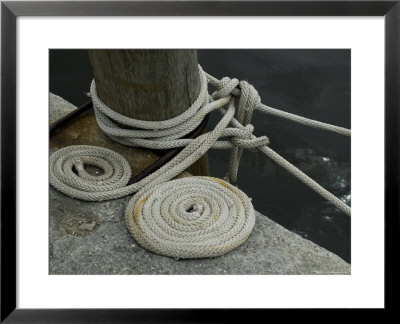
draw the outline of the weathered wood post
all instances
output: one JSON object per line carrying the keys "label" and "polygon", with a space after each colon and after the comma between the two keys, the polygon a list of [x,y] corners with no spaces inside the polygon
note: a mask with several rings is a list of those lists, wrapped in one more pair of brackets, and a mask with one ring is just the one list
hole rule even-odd
{"label": "weathered wood post", "polygon": [[[100,98],[112,109],[122,114],[132,118],[151,121],[170,119],[184,112],[197,98],[200,88],[200,83],[196,50],[88,50],[89,57]],[[208,167],[207,156],[203,157],[190,167],[188,171],[195,175],[208,175]]]}

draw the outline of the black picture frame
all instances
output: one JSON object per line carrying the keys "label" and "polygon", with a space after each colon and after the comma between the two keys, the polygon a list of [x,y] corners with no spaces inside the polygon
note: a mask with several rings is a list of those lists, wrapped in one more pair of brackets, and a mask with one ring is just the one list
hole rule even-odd
{"label": "black picture frame", "polygon": [[[400,0],[394,1],[149,1],[104,1],[100,2],[84,1],[80,2],[36,1],[5,1],[1,3],[1,318],[1,322],[10,323],[78,323],[99,322],[103,323],[148,322],[219,322],[234,321],[239,310],[217,310],[209,311],[180,309],[182,310],[106,309],[16,309],[16,289],[16,213],[17,209],[16,194],[16,126],[16,42],[17,38],[16,19],[20,16],[384,16],[385,20],[385,309],[397,307],[389,297],[396,287],[397,274],[394,267],[390,267],[390,247],[399,244],[390,241],[399,237],[399,178],[400,64]],[[256,310],[240,310],[247,313]]]}

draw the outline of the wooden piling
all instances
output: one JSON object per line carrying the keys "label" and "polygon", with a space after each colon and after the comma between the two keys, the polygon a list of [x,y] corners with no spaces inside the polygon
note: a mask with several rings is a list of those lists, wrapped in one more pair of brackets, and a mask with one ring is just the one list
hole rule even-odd
{"label": "wooden piling", "polygon": [[[184,112],[197,98],[200,88],[200,80],[198,71],[197,50],[138,50],[88,50],[89,57],[93,72],[98,93],[103,102],[116,111],[131,118],[152,121],[170,119]],[[207,157],[205,155],[187,170],[195,175],[208,175],[208,166]]]}

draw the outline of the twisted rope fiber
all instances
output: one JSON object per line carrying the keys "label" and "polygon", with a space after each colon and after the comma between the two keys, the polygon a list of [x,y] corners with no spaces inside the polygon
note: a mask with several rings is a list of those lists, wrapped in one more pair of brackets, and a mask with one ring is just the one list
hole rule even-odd
{"label": "twisted rope fiber", "polygon": [[[86,200],[92,200],[93,196],[97,194],[107,194],[119,188],[126,186],[131,176],[131,169],[129,164],[126,159],[114,151],[101,147],[82,145],[68,146],[57,151],[50,156],[50,184],[58,190],[71,197]],[[85,164],[97,167],[103,169],[104,173],[99,176],[93,176],[87,173],[84,168]],[[77,174],[73,171],[76,170]]]}
{"label": "twisted rope fiber", "polygon": [[177,258],[197,258],[218,256],[230,251],[245,242],[253,230],[255,222],[255,213],[250,200],[242,191],[220,179],[209,177],[193,177],[169,181],[149,190],[142,190],[131,199],[126,210],[126,223],[129,230],[138,243],[152,252]]}
{"label": "twisted rope fiber", "polygon": [[[133,184],[127,186],[120,181],[120,186],[106,187],[102,187],[103,183],[101,182],[94,188],[95,184],[92,182],[88,182],[88,176],[81,178],[71,171],[66,174],[66,169],[72,170],[73,164],[77,164],[80,154],[84,157],[82,164],[91,164],[90,156],[92,153],[95,158],[102,154],[95,152],[99,147],[89,146],[70,146],[57,151],[50,156],[50,183],[57,189],[65,194],[75,198],[90,201],[101,201],[115,199],[134,193],[142,189],[152,187],[172,179],[186,169],[202,156],[214,143],[219,138],[233,116],[235,110],[234,105],[234,100],[229,98],[224,98],[210,103],[209,106],[214,107],[224,106],[229,102],[228,109],[225,114],[215,128],[211,131],[198,137],[192,141],[177,155],[169,162],[157,170],[141,180]],[[125,159],[117,153],[113,152],[114,154],[118,155],[120,159]],[[109,161],[109,166],[113,169],[113,163]],[[104,165],[108,161],[103,161]],[[95,165],[101,168],[103,166]]]}
{"label": "twisted rope fiber", "polygon": [[[252,134],[254,127],[250,124],[253,110],[255,109],[313,127],[347,136],[351,136],[350,130],[297,116],[263,105],[257,92],[248,82],[227,78],[219,80],[205,73],[199,65],[201,84],[199,96],[189,109],[177,117],[163,121],[144,121],[132,119],[117,113],[105,105],[98,96],[94,80],[91,85],[91,95],[99,127],[111,138],[125,145],[145,147],[155,149],[167,149],[175,147],[184,147],[182,151],[168,163],[137,183],[126,186],[130,176],[130,169],[126,172],[127,161],[123,157],[111,154],[112,151],[88,146],[73,146],[58,151],[50,157],[50,174],[51,184],[62,192],[75,198],[92,201],[98,201],[119,198],[139,191],[130,201],[127,207],[125,217],[128,229],[139,243],[153,252],[180,258],[203,257],[219,255],[228,251],[243,243],[250,234],[254,225],[254,211],[250,201],[244,193],[226,182],[219,179],[203,177],[194,177],[167,182],[179,174],[202,156],[209,148],[231,149],[228,176],[230,183],[236,183],[238,169],[243,148],[258,149],[347,214],[351,215],[351,208],[268,147],[269,140],[266,136],[256,137]],[[213,130],[194,139],[180,139],[198,126],[206,114],[218,109],[222,114],[222,118]],[[90,176],[84,171],[83,164],[93,165],[104,169],[104,175],[100,178]],[[210,96],[207,89],[208,82],[218,89]],[[228,137],[227,141],[217,140],[224,137]],[[237,102],[237,117],[234,117]],[[73,171],[73,167],[78,171],[77,176]]]}
{"label": "twisted rope fiber", "polygon": [[[262,104],[259,95],[252,85],[245,81],[240,81],[226,77],[220,80],[204,72],[199,65],[199,71],[201,83],[199,96],[187,111],[170,120],[158,121],[144,121],[129,118],[110,109],[98,96],[94,79],[91,85],[91,95],[95,109],[96,116],[99,126],[109,137],[125,145],[146,147],[152,149],[167,149],[175,147],[186,147],[195,140],[191,139],[179,139],[197,127],[206,114],[218,109],[223,115],[227,113],[223,107],[228,103],[230,99],[234,99],[234,105],[238,101],[236,118],[232,116],[228,124],[220,133],[220,138],[228,137],[228,141],[216,140],[208,148],[225,149],[231,149],[227,179],[232,183],[236,183],[238,170],[243,148],[259,150],[288,171],[348,215],[351,215],[351,208],[344,203],[270,148],[268,147],[269,139],[265,136],[256,137],[252,134],[254,127],[250,124],[253,110],[257,109],[265,113],[290,120],[297,123],[346,136],[351,136],[351,130],[298,116]],[[210,97],[207,87],[208,82],[217,89]],[[115,123],[117,122],[127,127],[134,127],[135,129],[122,128]],[[218,124],[216,129],[222,125]]]}
{"label": "twisted rope fiber", "polygon": [[[231,149],[228,177],[230,182],[235,183],[241,155],[242,148],[258,149],[347,214],[350,215],[350,207],[345,204],[268,147],[269,140],[265,135],[257,138],[252,134],[254,128],[250,123],[252,112],[255,109],[307,125],[343,135],[350,136],[350,130],[343,128],[315,121],[284,112],[261,104],[257,91],[245,81],[240,82],[236,79],[224,78],[219,80],[205,73],[199,65],[201,84],[199,96],[187,111],[173,119],[162,121],[145,121],[132,119],[117,113],[102,102],[97,93],[94,80],[91,85],[91,92],[97,120],[100,127],[108,136],[121,143],[133,146],[140,146],[155,149],[164,149],[187,146],[181,153],[162,168],[135,184],[106,191],[101,189],[97,192],[75,191],[74,197],[80,199],[98,201],[118,198],[138,191],[161,175],[168,174],[171,178],[161,177],[167,181],[176,175],[186,167],[197,160],[199,156],[210,148]],[[197,127],[207,113],[219,109],[224,116],[214,130],[195,139],[182,139],[176,138],[185,135]],[[238,99],[239,100],[237,119],[230,113],[223,108],[227,103],[231,109]],[[218,90],[209,97],[207,87],[207,83],[214,85]],[[62,185],[57,187],[60,191],[69,194]],[[135,129],[120,128],[115,122]],[[216,140],[221,137],[229,137],[228,141]]]}

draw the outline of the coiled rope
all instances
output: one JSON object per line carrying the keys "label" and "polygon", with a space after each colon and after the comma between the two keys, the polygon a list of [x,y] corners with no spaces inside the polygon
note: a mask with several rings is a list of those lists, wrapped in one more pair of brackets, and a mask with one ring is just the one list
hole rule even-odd
{"label": "coiled rope", "polygon": [[249,236],[254,228],[255,220],[255,214],[250,199],[239,189],[220,179],[209,177],[191,177],[166,182],[150,190],[142,190],[131,199],[126,210],[126,223],[129,230],[137,242],[147,249],[155,253],[177,258],[199,258],[216,256],[226,253],[242,244]]}
{"label": "coiled rope", "polygon": [[[82,145],[68,146],[57,151],[50,156],[50,184],[58,190],[71,197],[86,200],[92,200],[95,195],[101,195],[126,186],[131,176],[131,169],[127,160],[119,154],[111,150],[101,147]],[[86,172],[83,165],[89,165],[100,168],[105,172],[99,176],[93,176]]]}
{"label": "coiled rope", "polygon": [[[256,109],[268,114],[283,118],[312,127],[347,136],[351,136],[351,130],[298,116],[262,104],[257,91],[248,82],[226,77],[219,80],[204,72],[199,65],[200,85],[199,96],[191,106],[183,113],[171,119],[162,121],[145,121],[129,118],[116,112],[103,103],[99,97],[93,80],[91,86],[91,95],[99,127],[110,137],[114,140],[125,145],[145,147],[152,149],[167,149],[175,147],[185,147],[180,156],[185,156],[185,168],[188,163],[194,163],[200,156],[195,152],[206,152],[209,148],[224,149],[231,149],[229,164],[229,169],[227,177],[230,183],[236,183],[239,165],[243,148],[259,150],[348,215],[351,215],[351,208],[267,146],[270,140],[265,136],[256,137],[252,134],[254,127],[250,124],[253,112]],[[205,115],[215,110],[219,110],[224,115],[213,131],[205,134],[196,139],[180,139],[197,127]],[[177,156],[175,161],[169,162],[167,169],[181,170],[178,162],[181,158]],[[217,89],[210,97],[207,87],[208,82]],[[236,119],[234,116],[236,102],[237,110]],[[193,147],[198,147],[198,151],[190,146],[193,142]],[[228,138],[228,140],[217,140],[221,138]],[[228,104],[228,110],[223,109]]]}
{"label": "coiled rope", "polygon": [[[127,161],[120,155],[108,149],[90,146],[73,146],[62,149],[52,154],[50,158],[50,183],[58,190],[72,197],[90,201],[98,201],[114,199],[138,192],[130,201],[127,207],[125,217],[128,229],[139,243],[153,252],[179,258],[208,257],[223,254],[243,243],[250,234],[254,226],[254,210],[249,198],[239,189],[220,179],[205,177],[194,177],[169,181],[186,169],[211,148],[224,149],[231,149],[227,178],[232,183],[236,183],[238,170],[243,148],[260,151],[347,214],[351,215],[351,208],[274,151],[268,147],[269,141],[267,136],[256,137],[252,134],[254,127],[250,124],[253,112],[256,109],[268,114],[283,118],[312,127],[347,136],[351,136],[351,130],[298,116],[263,105],[257,92],[248,82],[226,77],[219,80],[205,73],[199,65],[201,85],[198,97],[188,110],[174,118],[162,121],[145,121],[128,118],[112,110],[98,96],[94,79],[91,85],[91,95],[98,125],[110,138],[122,144],[157,149],[184,148],[171,161],[138,182],[127,186],[131,171]],[[222,117],[213,130],[194,139],[181,139],[199,125],[207,114],[215,110],[220,110]],[[99,177],[90,176],[84,169],[85,163],[104,169],[104,174]],[[207,89],[209,83],[218,89],[210,96]]]}
{"label": "coiled rope", "polygon": [[[269,139],[265,136],[255,137],[253,133],[254,127],[250,124],[253,111],[257,109],[265,113],[313,127],[347,136],[351,134],[350,130],[340,127],[323,123],[291,114],[263,105],[257,92],[248,82],[226,77],[220,80],[206,74],[199,65],[199,72],[201,83],[199,95],[193,104],[182,114],[169,120],[157,121],[145,121],[129,118],[114,111],[101,101],[97,93],[95,82],[93,79],[90,90],[97,121],[101,129],[114,140],[125,145],[145,147],[152,149],[168,149],[176,147],[184,147],[182,151],[168,163],[139,182],[127,186],[119,182],[120,186],[101,183],[94,189],[93,184],[85,184],[86,178],[79,180],[77,175],[73,172],[63,173],[59,170],[71,167],[71,163],[65,158],[58,162],[57,159],[67,152],[54,153],[50,160],[50,181],[59,190],[75,198],[92,201],[99,201],[119,198],[170,180],[186,169],[211,148],[224,149],[231,149],[228,173],[227,177],[230,183],[236,183],[240,160],[243,148],[259,150],[348,215],[351,213],[351,208],[274,151],[268,147]],[[206,115],[215,110],[219,110],[222,114],[222,118],[213,130],[194,139],[181,139],[199,125]],[[77,149],[82,154],[90,154],[96,149],[85,146]],[[207,89],[209,83],[218,89],[210,96]],[[91,160],[87,157],[81,162],[90,164]],[[234,116],[237,104],[237,116]],[[72,153],[72,147],[67,153]]]}

